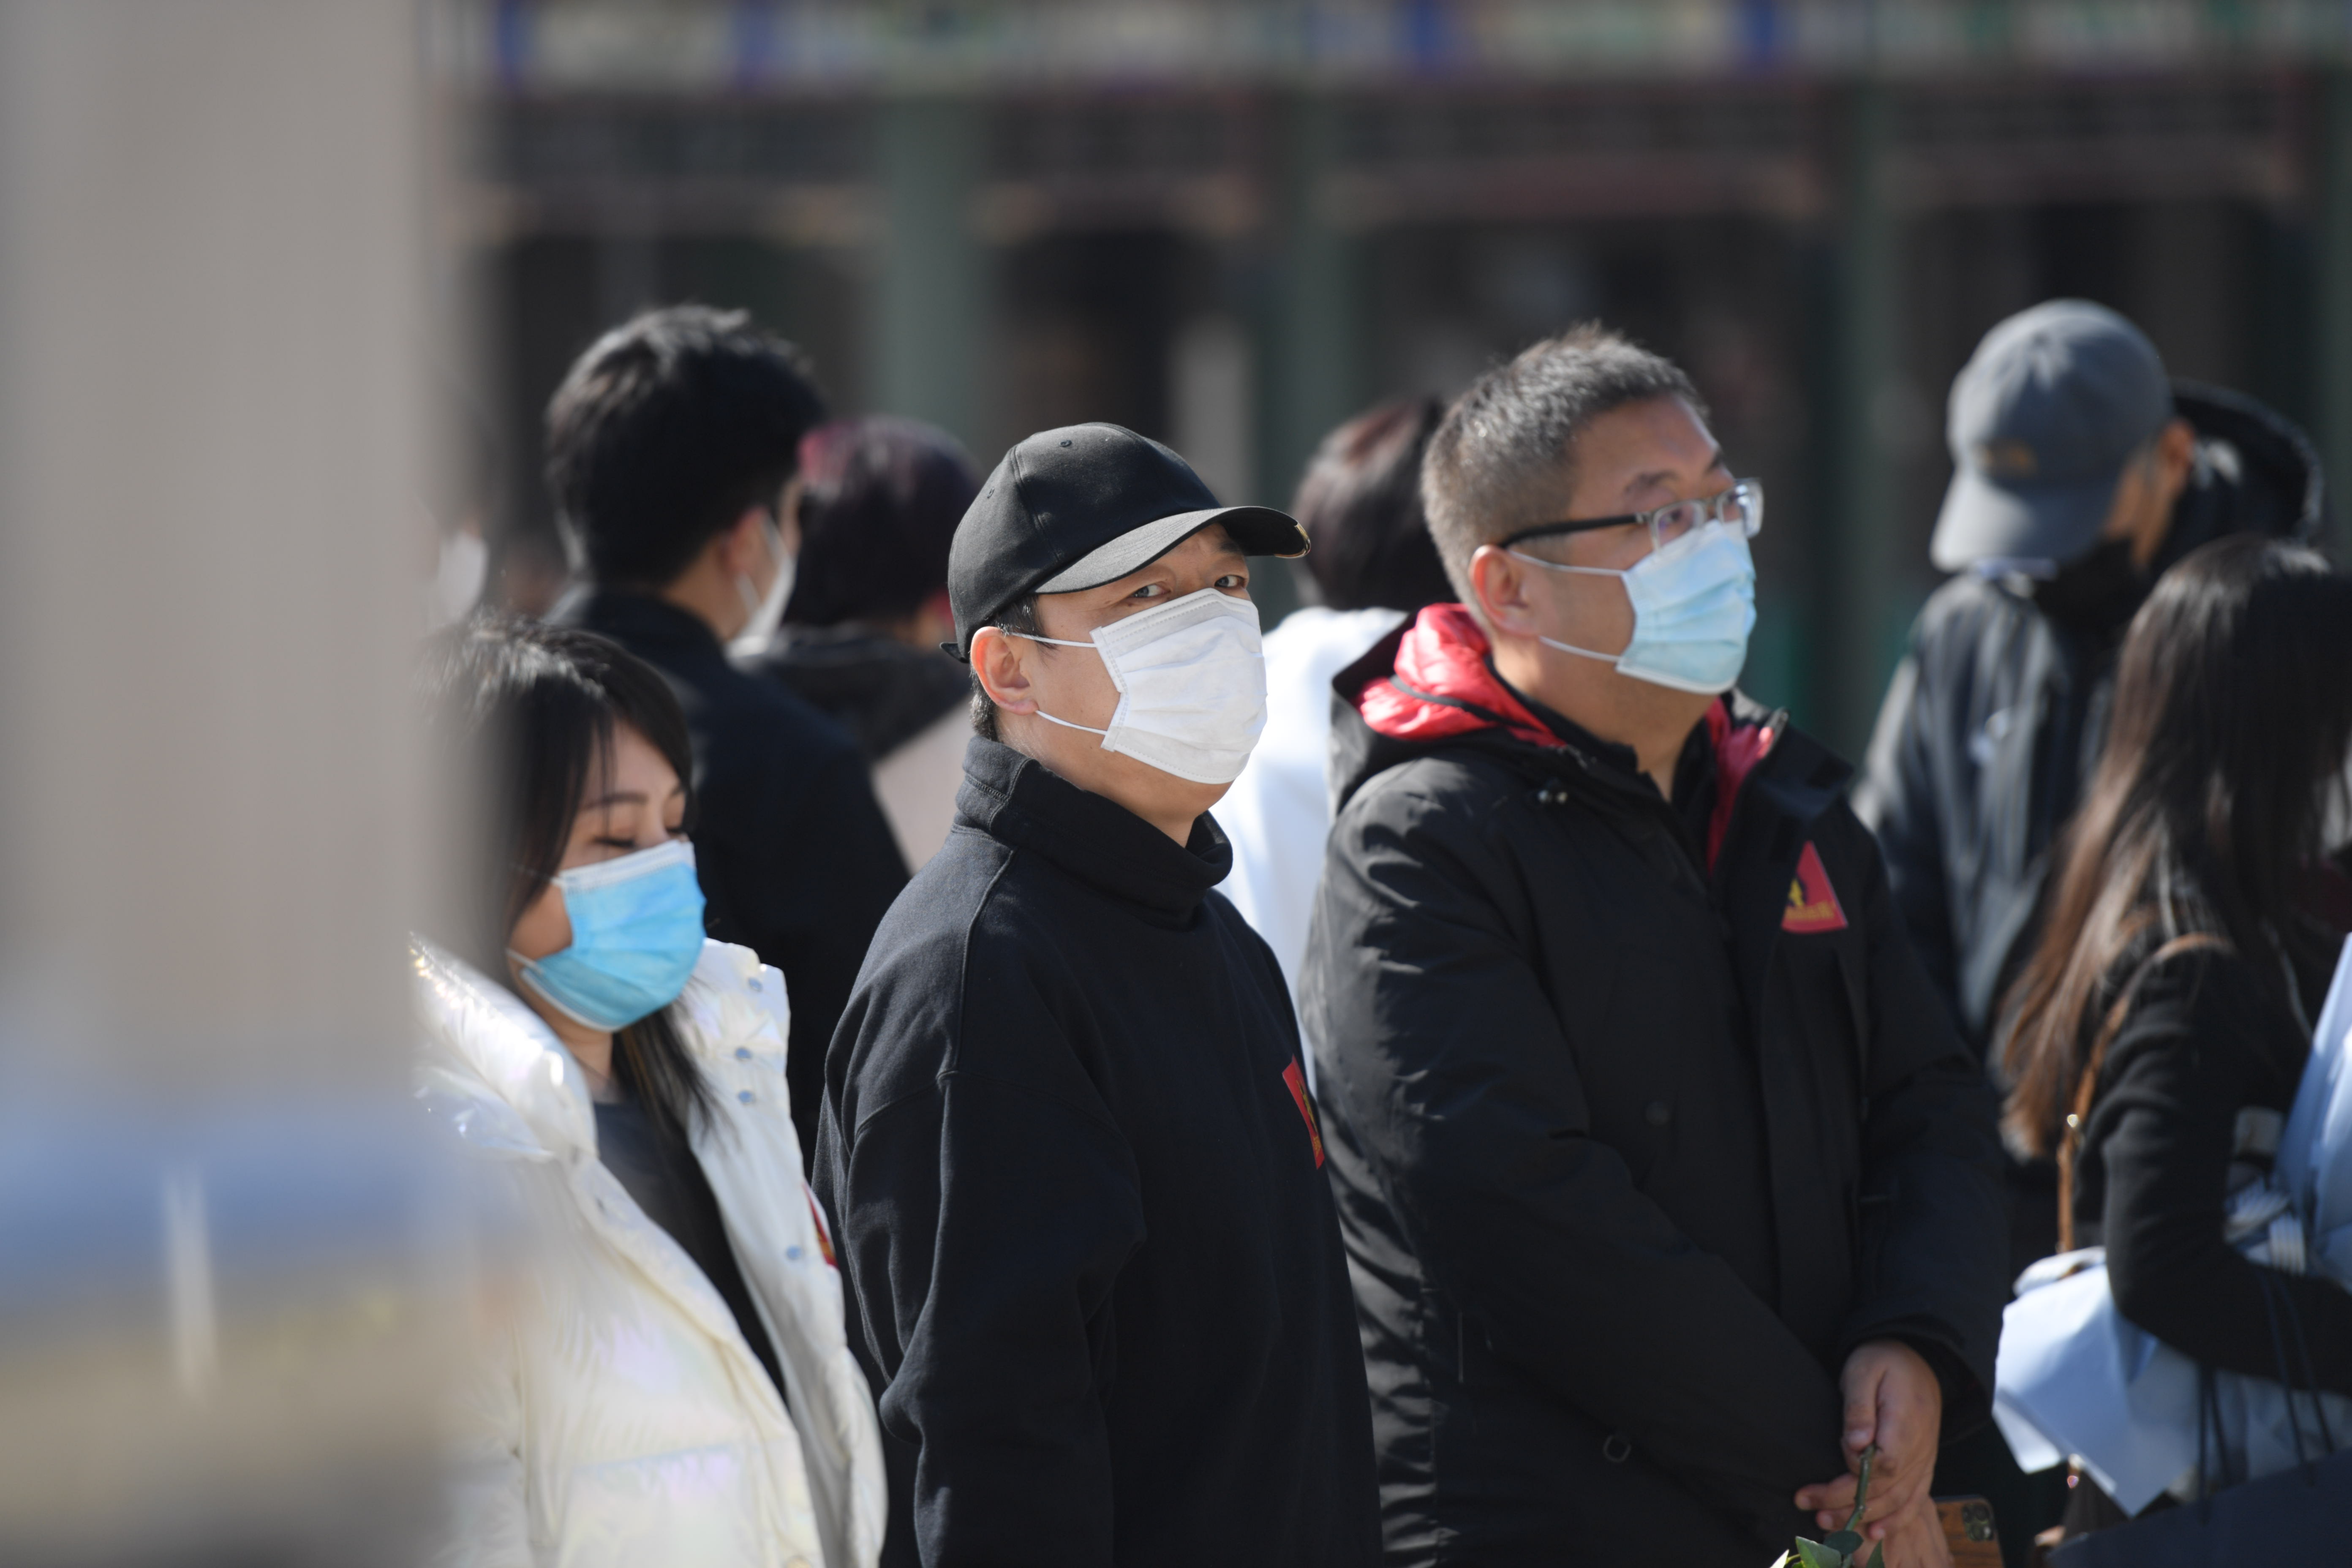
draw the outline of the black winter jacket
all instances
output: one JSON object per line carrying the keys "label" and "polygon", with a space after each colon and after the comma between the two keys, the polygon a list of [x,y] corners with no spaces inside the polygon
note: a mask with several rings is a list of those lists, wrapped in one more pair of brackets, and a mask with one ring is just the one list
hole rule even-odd
{"label": "black winter jacket", "polygon": [[1841,1474],[1839,1370],[1861,1342],[1893,1336],[1921,1349],[1944,1379],[1948,1433],[1970,1427],[1986,1413],[2006,1281],[1992,1100],[1901,938],[1872,841],[1841,801],[1845,764],[1745,702],[1719,702],[1684,760],[1697,831],[1635,771],[1631,752],[1533,714],[1490,670],[1483,637],[1459,606],[1433,606],[1337,679],[1332,770],[1338,805],[1301,988],[1370,1379],[1391,1563],[1662,1563],[1754,1568],[1811,1525],[1791,1505],[1798,1488]]}
{"label": "black winter jacket", "polygon": [[[2027,584],[1964,573],[1945,584],[1925,605],[1884,702],[1853,804],[1879,839],[1895,906],[1928,974],[1972,1047],[1984,1053],[2002,994],[2030,950],[2052,847],[2077,803],[2104,742],[2117,650],[2132,604],[2097,624],[2066,625],[2042,611]],[[2155,567],[2159,571],[2200,544],[2231,532],[2254,531],[2313,541],[2325,526],[2320,470],[2307,438],[2282,417],[2240,395],[2182,384],[2175,386],[2176,408],[2197,430],[2202,454],[2194,482],[2182,493]]]}
{"label": "black winter jacket", "polygon": [[824,1054],[871,935],[908,877],[894,835],[873,794],[867,766],[847,737],[824,716],[775,683],[735,668],[711,629],[694,615],[649,595],[596,589],[559,609],[560,621],[609,637],[657,669],[684,708],[694,750],[694,838],[709,935],[751,948],[785,975],[792,1014],[786,1069],[793,1112],[805,1163],[816,1147]]}
{"label": "black winter jacket", "polygon": [[1266,1568],[1367,1568],[1379,1555],[1370,1426],[1349,1280],[1282,975],[1267,946],[1212,888],[1231,868],[1231,846],[1205,816],[1186,845],[1003,745],[975,738],[949,842],[918,874],[878,931],[833,1049],[815,1186],[835,1219],[853,1342],[878,1392],[894,1489],[889,1561],[928,1564],[1263,1564]]}

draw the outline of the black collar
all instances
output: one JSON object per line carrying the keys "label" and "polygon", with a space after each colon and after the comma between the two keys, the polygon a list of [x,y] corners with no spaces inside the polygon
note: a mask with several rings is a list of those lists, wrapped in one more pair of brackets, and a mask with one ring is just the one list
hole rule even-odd
{"label": "black collar", "polygon": [[724,661],[726,651],[712,628],[696,615],[647,593],[606,586],[592,586],[559,607],[555,616],[561,623],[607,635],[635,649],[703,654]]}
{"label": "black collar", "polygon": [[1079,789],[1034,760],[1003,744],[975,737],[967,749],[964,781],[957,799],[958,820],[979,828],[1008,846],[1035,853],[1072,877],[1163,921],[1182,924],[1232,868],[1232,847],[1209,815],[1196,819],[1188,843],[1180,847],[1160,830],[1105,796]]}
{"label": "black collar", "polygon": [[[1505,680],[1503,684],[1548,729],[1570,749],[1580,752],[1592,764],[1609,770],[1614,783],[1654,796],[1654,784],[1640,766],[1637,753],[1630,746],[1603,740]],[[1679,754],[1674,776],[1673,804],[1679,809],[1686,808],[1702,790],[1710,796],[1716,766],[1704,715],[1691,730]]]}

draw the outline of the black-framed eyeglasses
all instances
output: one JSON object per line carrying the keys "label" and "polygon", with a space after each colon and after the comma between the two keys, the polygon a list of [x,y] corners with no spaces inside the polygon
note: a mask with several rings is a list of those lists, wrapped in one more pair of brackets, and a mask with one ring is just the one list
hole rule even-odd
{"label": "black-framed eyeglasses", "polygon": [[1744,478],[1724,491],[1711,497],[1675,502],[1640,512],[1585,520],[1568,520],[1538,524],[1514,532],[1496,542],[1505,550],[1525,541],[1615,527],[1641,524],[1650,531],[1654,551],[1709,522],[1721,521],[1746,538],[1754,538],[1761,529],[1765,499],[1760,480]]}

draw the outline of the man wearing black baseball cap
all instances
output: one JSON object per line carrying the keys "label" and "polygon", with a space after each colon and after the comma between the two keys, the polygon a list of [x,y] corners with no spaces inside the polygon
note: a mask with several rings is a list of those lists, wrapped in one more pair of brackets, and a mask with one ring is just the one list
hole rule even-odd
{"label": "man wearing black baseball cap", "polygon": [[1232,853],[1208,811],[1240,771],[1264,721],[1265,688],[1248,558],[1305,552],[1297,524],[1264,507],[1223,507],[1174,452],[1120,427],[1095,423],[1040,433],[1008,451],[960,525],[949,560],[956,653],[973,665],[975,721],[955,829],[881,924],[829,1055],[815,1184],[835,1223],[853,1335],[877,1389],[893,1463],[890,1561],[905,1563],[1368,1564],[1379,1554],[1369,1412],[1350,1289],[1289,1001],[1272,952],[1217,893]]}

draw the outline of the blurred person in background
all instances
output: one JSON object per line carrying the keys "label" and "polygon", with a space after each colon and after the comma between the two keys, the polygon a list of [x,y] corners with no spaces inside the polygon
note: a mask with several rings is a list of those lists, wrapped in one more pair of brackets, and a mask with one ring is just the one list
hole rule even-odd
{"label": "blurred person in background", "polygon": [[1434,398],[1389,402],[1341,425],[1324,439],[1301,481],[1291,509],[1313,545],[1306,560],[1318,602],[1294,612],[1264,638],[1267,688],[1267,728],[1241,776],[1217,807],[1217,819],[1234,846],[1234,869],[1222,889],[1245,920],[1266,939],[1295,994],[1330,821],[1326,768],[1333,678],[1420,607],[1452,596],[1420,503],[1422,455],[1444,410]]}
{"label": "blurred person in background", "polygon": [[826,1047],[875,927],[906,881],[906,868],[856,745],[837,725],[776,683],[736,668],[728,643],[765,644],[793,584],[799,443],[823,419],[823,400],[798,350],[735,313],[682,305],[648,312],[605,334],[574,363],[547,411],[547,476],[561,521],[578,543],[587,582],[558,612],[557,620],[608,636],[658,669],[684,708],[693,742],[698,868],[712,936],[749,947],[782,972],[793,992],[790,1094],[803,1152],[814,1152]]}
{"label": "blurred person in background", "polygon": [[[2352,737],[2352,584],[2309,549],[2249,536],[2206,544],[2164,574],[2121,647],[2108,739],[2081,810],[2063,839],[2049,912],[2016,984],[2006,1129],[2014,1145],[2049,1161],[2072,1139],[2072,1246],[2103,1246],[2116,1311],[2198,1363],[2256,1377],[2277,1378],[2273,1289],[2293,1304],[2317,1386],[2352,1396],[2352,1297],[2327,1277],[2264,1270],[2224,1238],[2231,1198],[2269,1174],[2342,941],[2298,906],[2340,798]],[[2122,1513],[2084,1475],[2066,1505],[2069,1534],[2122,1521]]]}
{"label": "blurred person in background", "polygon": [[1749,537],[1762,525],[1762,489],[1729,469],[1684,372],[1602,328],[1583,326],[1487,373],[1450,409],[1423,459],[1423,500],[1459,603],[1429,606],[1338,678],[1332,763],[1338,804],[1301,990],[1371,1386],[1389,1562],[1397,1564],[1611,1563],[1745,1567],[1843,1524],[1864,1453],[1876,1447],[1866,1525],[1895,1568],[1948,1561],[1928,1485],[1943,1437],[1986,1420],[2006,1277],[1993,1096],[1937,1004],[1898,925],[1874,844],[1843,803],[1846,764],[1734,689],[1755,616]]}
{"label": "blurred person in background", "polygon": [[776,635],[765,649],[748,655],[748,667],[780,682],[847,731],[872,770],[875,792],[909,868],[919,868],[946,840],[969,738],[969,672],[940,650],[954,638],[946,585],[950,540],[978,489],[978,477],[962,447],[942,429],[905,419],[870,417],[830,423],[810,433],[801,443],[800,547],[793,586]]}
{"label": "blurred person in background", "polygon": [[438,420],[439,449],[423,506],[433,546],[421,589],[422,623],[427,633],[464,621],[483,603],[493,581],[492,559],[499,545],[501,531],[497,525],[503,477],[498,442],[483,412],[460,387],[446,377],[437,379],[433,409]]}
{"label": "blurred person in background", "polygon": [[506,529],[499,533],[487,573],[486,601],[499,611],[528,619],[542,619],[552,613],[572,584],[572,567],[565,543],[559,532],[543,527]]}
{"label": "blurred person in background", "polygon": [[[2233,531],[2311,540],[2323,525],[2317,459],[2302,432],[2241,394],[2171,382],[2153,344],[2131,321],[2093,302],[2060,299],[2018,312],[1988,331],[1950,389],[1947,435],[1955,468],[1930,544],[1933,564],[1955,574],[1926,604],[1884,701],[1853,804],[1879,839],[1897,910],[1933,984],[1971,1047],[1991,1063],[2002,1053],[2000,1002],[2032,949],[2056,847],[2099,753],[2113,702],[2116,654],[2126,628],[2164,569],[2203,543]],[[2056,1479],[2030,1482],[1990,1427],[1952,1448],[1942,1485],[1993,1500],[2011,1560],[2063,1504]],[[2048,1160],[2017,1160],[2007,1161],[2011,1277],[2055,1248],[2056,1173]]]}
{"label": "blurred person in background", "polygon": [[955,831],[894,906],[876,941],[831,1057],[816,1188],[836,1219],[846,1286],[891,1448],[894,1562],[951,1564],[1203,1563],[1360,1568],[1378,1554],[1370,1436],[1348,1278],[1288,997],[1270,950],[1215,891],[1231,853],[1209,811],[1239,772],[1264,721],[1264,677],[1248,558],[1306,550],[1295,521],[1265,507],[1223,507],[1174,452],[1116,426],[1091,423],[1034,434],[1008,451],[956,531],[950,564],[956,644],[974,672],[973,726]]}
{"label": "blurred person in background", "polygon": [[[2288,422],[2241,395],[2169,382],[2155,348],[2132,322],[2095,303],[2055,300],[2014,315],[1990,331],[1951,387],[1948,431],[1955,469],[1930,548],[1935,565],[1956,574],[1928,600],[1885,700],[1853,805],[1879,837],[1897,909],[1933,984],[1972,1047],[1999,1057],[1999,1000],[2032,950],[2054,847],[2100,751],[2113,701],[2116,651],[2133,616],[2166,568],[2201,544],[2232,531],[2312,540],[2322,524],[2320,472],[2308,441]],[[2013,1261],[2019,1268],[2052,1250],[2055,1180],[2046,1165],[2014,1173]]]}
{"label": "blurred person in background", "polygon": [[515,622],[484,621],[445,634],[430,647],[426,695],[452,773],[483,791],[481,824],[454,926],[412,952],[422,1042],[418,1097],[531,1223],[522,1265],[457,1405],[460,1469],[446,1562],[470,1564],[870,1565],[877,1559],[887,1502],[878,1435],[866,1388],[845,1342],[839,1281],[781,1093],[789,1013],[784,981],[749,950],[705,939],[692,846],[689,735],[677,701],[656,671],[600,636]]}

